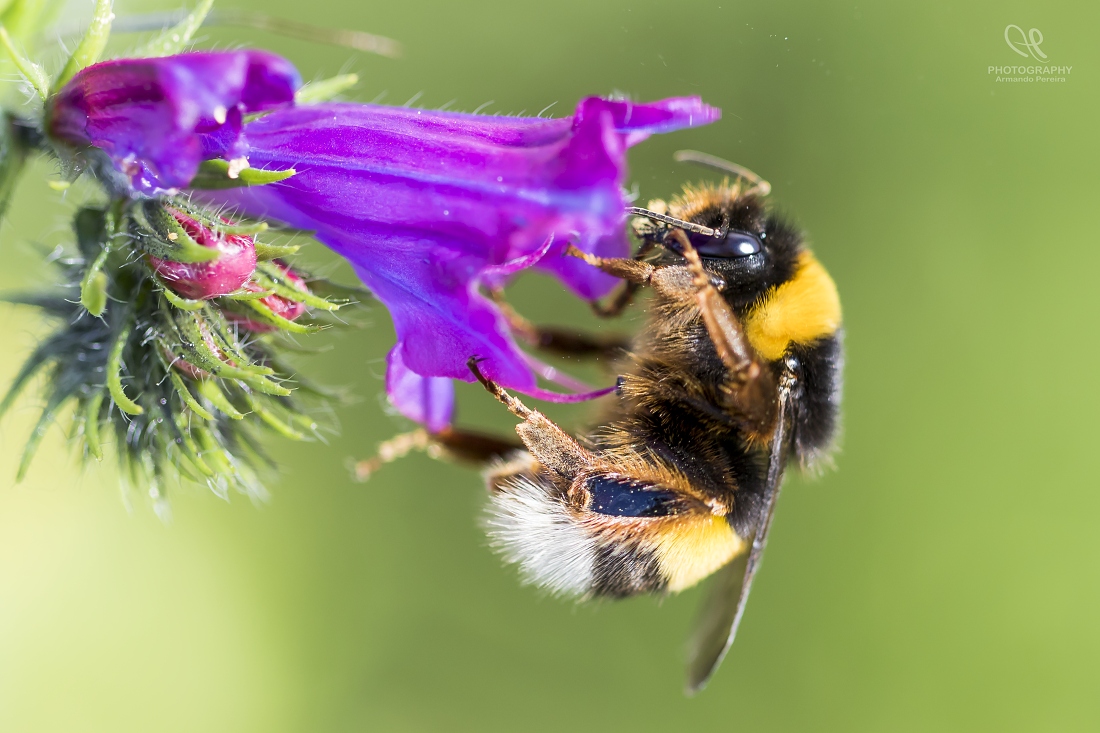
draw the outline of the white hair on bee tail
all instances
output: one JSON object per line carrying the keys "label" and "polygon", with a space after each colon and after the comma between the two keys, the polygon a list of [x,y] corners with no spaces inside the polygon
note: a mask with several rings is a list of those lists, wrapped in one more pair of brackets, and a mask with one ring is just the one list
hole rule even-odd
{"label": "white hair on bee tail", "polygon": [[491,545],[507,562],[518,565],[523,580],[562,596],[583,596],[589,592],[593,584],[596,542],[569,514],[570,509],[529,476],[520,474],[503,479],[491,496],[483,524],[489,536]]}

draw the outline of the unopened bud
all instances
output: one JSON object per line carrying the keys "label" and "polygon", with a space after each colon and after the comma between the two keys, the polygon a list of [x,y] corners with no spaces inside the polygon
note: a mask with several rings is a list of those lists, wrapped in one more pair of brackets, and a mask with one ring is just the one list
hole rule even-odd
{"label": "unopened bud", "polygon": [[205,247],[216,249],[220,253],[217,258],[209,262],[186,263],[162,259],[149,254],[148,260],[153,269],[174,292],[188,299],[209,299],[229,294],[243,288],[255,270],[257,259],[253,237],[237,234],[225,234],[216,232],[187,214],[174,208],[167,208],[169,212],[193,241]]}

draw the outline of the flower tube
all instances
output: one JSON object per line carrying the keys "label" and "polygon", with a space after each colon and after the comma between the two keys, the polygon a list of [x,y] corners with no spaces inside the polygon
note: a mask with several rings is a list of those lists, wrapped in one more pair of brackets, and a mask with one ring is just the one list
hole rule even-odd
{"label": "flower tube", "polygon": [[553,274],[586,300],[600,297],[614,287],[614,279],[564,254],[567,244],[604,257],[627,256],[629,247],[624,228],[626,149],[652,134],[710,123],[721,114],[696,98],[676,98],[645,104],[591,97],[581,101],[573,117],[560,119],[497,117],[373,105],[333,103],[277,110],[246,125],[251,166],[274,170],[294,168],[298,174],[282,182],[216,193],[217,201],[235,203],[243,213],[279,219],[295,227],[314,230],[318,239],[349,260],[363,281],[391,311],[398,339],[388,361],[387,385],[391,401],[404,415],[439,428],[450,419],[451,391],[445,379],[473,381],[465,362],[480,356],[484,373],[506,387],[544,398],[555,396],[538,388],[529,358],[516,345],[503,314],[482,292],[482,288],[499,286],[514,272],[533,265]]}

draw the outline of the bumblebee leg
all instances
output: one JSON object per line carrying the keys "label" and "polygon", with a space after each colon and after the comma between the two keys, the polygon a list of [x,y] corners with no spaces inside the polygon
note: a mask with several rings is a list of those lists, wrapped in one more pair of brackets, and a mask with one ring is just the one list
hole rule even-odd
{"label": "bumblebee leg", "polygon": [[615,294],[607,301],[591,301],[590,305],[595,315],[602,318],[611,318],[618,317],[632,303],[643,283],[625,282]]}
{"label": "bumblebee leg", "polygon": [[[624,282],[620,289],[608,301],[592,301],[590,305],[593,311],[598,317],[605,318],[618,317],[632,303],[645,282],[628,281]],[[632,260],[639,261],[646,257],[650,252],[658,246],[660,240],[652,238],[644,238],[642,243]],[[639,236],[650,236],[646,233],[639,233]]]}
{"label": "bumblebee leg", "polygon": [[594,457],[566,433],[543,414],[529,408],[494,382],[483,375],[478,365],[480,360],[475,357],[466,362],[472,373],[485,388],[523,422],[516,426],[516,432],[534,458],[542,465],[564,480],[566,484],[574,477],[593,464]]}
{"label": "bumblebee leg", "polygon": [[639,259],[647,254],[654,247],[654,243],[645,242],[633,258],[604,258],[582,252],[571,244],[566,251],[567,255],[579,258],[608,274],[625,281],[624,286],[607,305],[595,300],[590,304],[594,312],[601,317],[611,317],[618,316],[630,304],[640,288],[647,284],[656,268],[652,265]]}
{"label": "bumblebee leg", "polygon": [[508,321],[513,332],[529,345],[544,351],[569,356],[604,358],[614,358],[629,349],[630,343],[626,336],[616,335],[602,336],[564,329],[536,325],[518,313],[505,301],[502,291],[491,291],[490,295]]}
{"label": "bumblebee leg", "polygon": [[433,442],[439,446],[445,454],[456,459],[481,464],[504,458],[518,450],[522,450],[523,446],[518,440],[476,431],[447,428],[430,436]]}
{"label": "bumblebee leg", "polygon": [[691,285],[699,312],[719,357],[728,369],[728,375],[724,390],[728,397],[730,407],[748,423],[747,427],[758,436],[766,436],[774,421],[777,407],[774,396],[776,392],[775,375],[764,364],[749,342],[738,318],[712,282],[712,275],[705,270],[697,252],[684,232],[676,228],[670,234],[677,240],[692,278]]}
{"label": "bumblebee leg", "polygon": [[356,479],[361,482],[367,480],[384,465],[402,458],[415,451],[430,451],[431,441],[429,433],[425,429],[421,428],[410,432],[399,434],[379,444],[376,451],[375,455],[368,459],[357,461],[353,468]]}
{"label": "bumblebee leg", "polygon": [[479,432],[447,428],[435,434],[421,428],[411,432],[400,434],[379,444],[376,454],[370,458],[354,463],[354,472],[357,480],[366,481],[383,466],[406,456],[415,451],[423,451],[433,458],[450,458],[471,463],[484,464],[507,456],[524,447],[517,441]]}

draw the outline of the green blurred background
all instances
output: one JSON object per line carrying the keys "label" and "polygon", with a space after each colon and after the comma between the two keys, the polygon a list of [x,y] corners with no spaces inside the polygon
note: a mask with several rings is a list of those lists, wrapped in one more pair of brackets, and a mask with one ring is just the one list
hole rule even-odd
{"label": "green blurred background", "polygon": [[[11,479],[37,403],[27,396],[0,427],[0,725],[3,731],[716,730],[790,731],[1095,730],[1100,718],[1098,411],[1098,97],[1100,5],[1081,2],[790,3],[615,0],[535,4],[409,0],[398,3],[271,0],[253,7],[326,26],[365,29],[402,40],[407,54],[399,62],[247,31],[209,30],[206,43],[263,45],[293,58],[308,79],[353,69],[363,77],[355,98],[400,104],[422,91],[418,104],[502,112],[570,111],[579,96],[620,90],[640,99],[697,93],[726,112],[719,125],[651,139],[632,153],[632,177],[644,198],[667,195],[698,172],[671,163],[672,151],[690,146],[738,161],[772,181],[775,202],[801,222],[840,286],[849,334],[844,438],[836,470],[815,481],[791,476],[737,645],[706,692],[693,700],[681,696],[683,644],[699,594],[580,607],[522,587],[489,551],[477,524],[484,489],[475,471],[414,456],[358,485],[347,466],[406,425],[381,405],[383,358],[394,337],[384,310],[370,311],[366,328],[324,338],[334,348],[302,366],[363,398],[338,413],[342,431],[326,445],[269,441],[284,466],[264,506],[237,496],[228,504],[195,487],[173,493],[173,522],[158,521],[140,488],[123,497],[113,465],[80,468],[62,430],[52,430],[24,484]],[[41,162],[28,177],[2,231],[0,290],[49,281],[39,248],[62,241],[75,202],[45,186],[51,165]],[[997,84],[987,66],[1026,63],[1003,40],[1006,24],[1040,28],[1051,63],[1074,66],[1065,84]],[[552,282],[528,276],[512,291],[516,304],[534,320],[601,327]],[[7,383],[44,328],[26,309],[0,308],[0,383]],[[512,418],[472,387],[459,394],[462,422],[506,431]],[[583,426],[589,407],[551,409],[566,426]],[[346,273],[315,245],[310,260]],[[119,14],[176,6],[120,5]]]}

